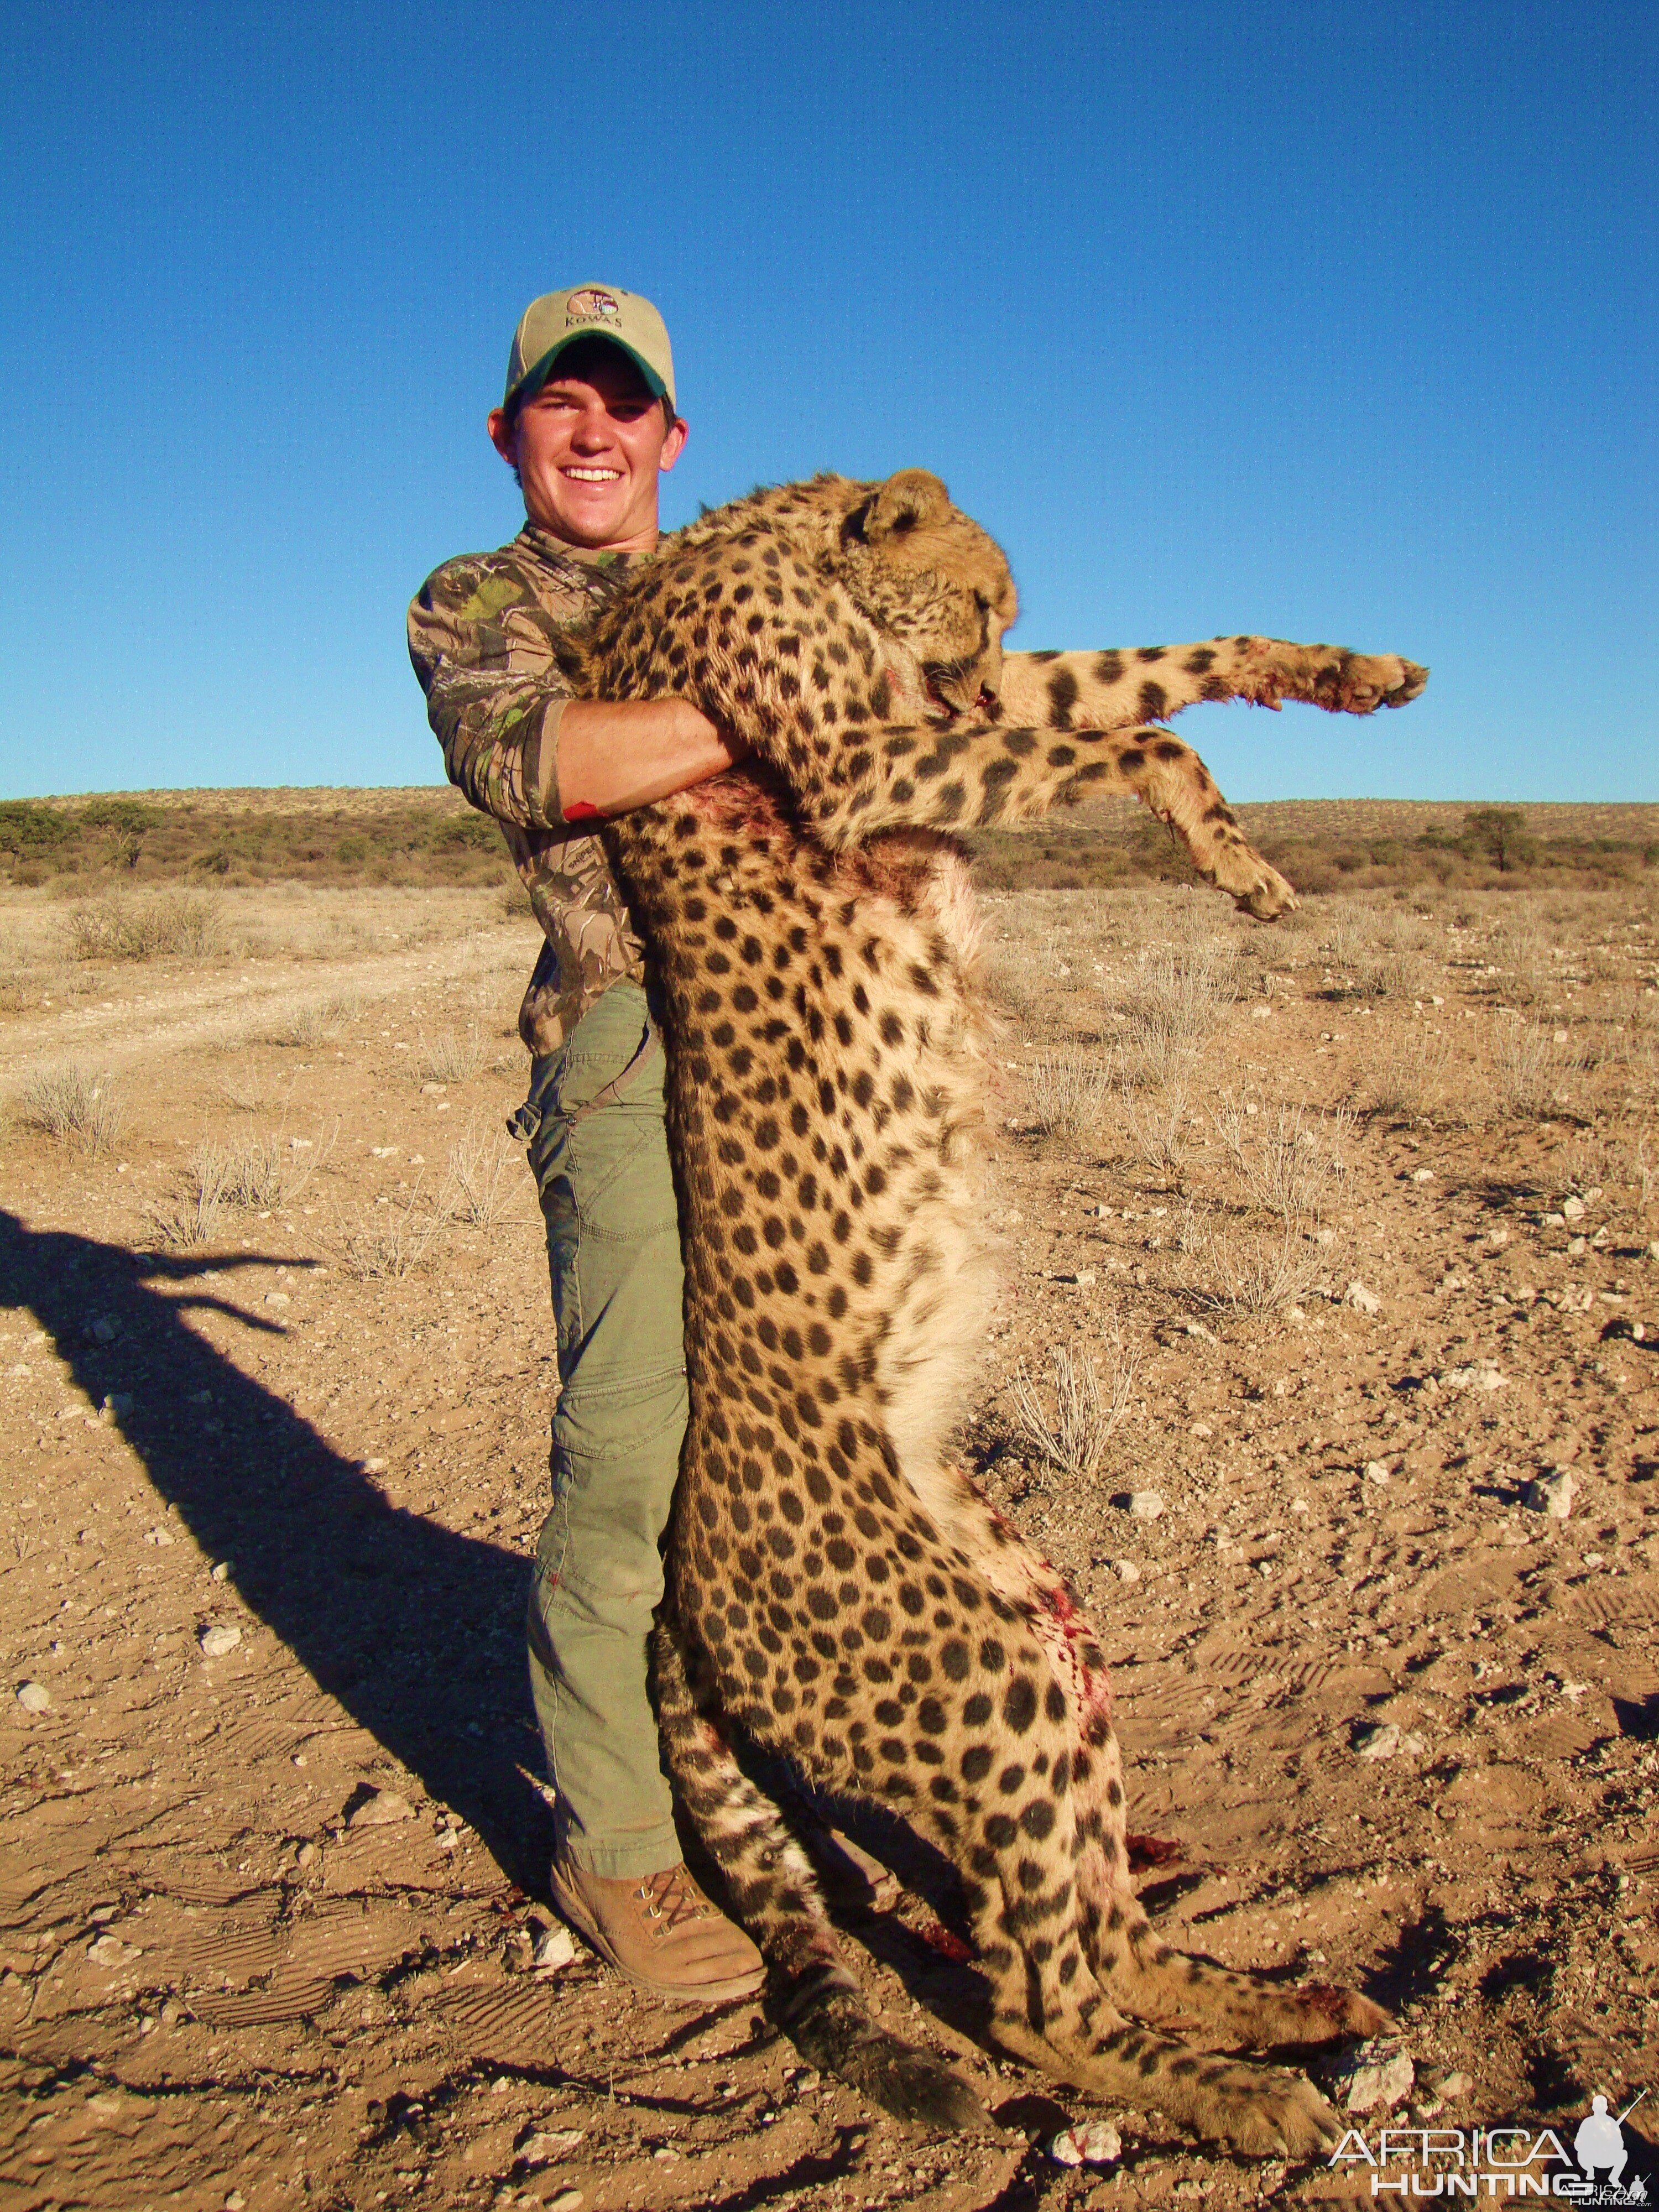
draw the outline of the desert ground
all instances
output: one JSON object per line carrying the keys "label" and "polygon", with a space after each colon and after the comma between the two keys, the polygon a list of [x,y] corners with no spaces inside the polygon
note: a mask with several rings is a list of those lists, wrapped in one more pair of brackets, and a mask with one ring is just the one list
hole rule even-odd
{"label": "desert ground", "polygon": [[[520,1632],[556,1390],[541,1230],[523,1157],[501,1130],[524,1086],[514,1017],[537,940],[520,896],[499,883],[251,882],[241,866],[154,884],[120,852],[72,884],[25,867],[0,892],[0,1433],[5,1574],[0,1587],[0,2207],[6,2212],[346,2212],[385,2206],[974,2208],[1370,2199],[1365,2171],[1236,2161],[1146,2112],[1107,2111],[994,2055],[949,1881],[900,1831],[847,1807],[799,1804],[860,1972],[891,2025],[957,2057],[1000,2126],[981,2139],[908,2131],[805,2069],[755,2002],[702,2014],[665,2009],[558,1942],[544,1890],[548,1822]],[[985,890],[987,983],[997,1015],[984,1200],[1005,1277],[960,1443],[965,1464],[1084,1595],[1113,1665],[1147,1905],[1170,1941],[1238,1966],[1360,1987],[1398,2017],[1392,2124],[1575,2125],[1597,2089],[1623,2108],[1656,2076],[1659,1887],[1659,891],[1646,866],[1605,889],[1423,881],[1318,894],[1272,931],[1179,885]],[[1067,2121],[1116,2127],[1116,2160],[1068,2167],[1046,2147]]]}

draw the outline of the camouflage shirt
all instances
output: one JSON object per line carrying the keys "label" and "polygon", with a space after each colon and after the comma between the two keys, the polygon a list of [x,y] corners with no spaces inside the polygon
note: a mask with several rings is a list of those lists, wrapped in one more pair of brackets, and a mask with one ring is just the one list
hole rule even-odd
{"label": "camouflage shirt", "polygon": [[553,632],[587,618],[627,570],[648,555],[584,555],[528,523],[513,542],[497,552],[455,558],[434,572],[410,605],[408,621],[409,651],[453,784],[499,823],[546,939],[520,1008],[520,1031],[532,1054],[550,1053],[610,985],[623,976],[645,981],[644,952],[592,822],[567,825],[562,817],[556,777],[557,726],[569,690],[553,659]]}

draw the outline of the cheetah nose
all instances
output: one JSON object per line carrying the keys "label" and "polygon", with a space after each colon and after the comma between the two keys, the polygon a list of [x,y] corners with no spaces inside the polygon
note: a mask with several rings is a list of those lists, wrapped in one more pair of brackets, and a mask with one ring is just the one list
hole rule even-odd
{"label": "cheetah nose", "polygon": [[995,707],[998,702],[997,696],[988,685],[981,684],[975,704],[978,711],[988,711]]}

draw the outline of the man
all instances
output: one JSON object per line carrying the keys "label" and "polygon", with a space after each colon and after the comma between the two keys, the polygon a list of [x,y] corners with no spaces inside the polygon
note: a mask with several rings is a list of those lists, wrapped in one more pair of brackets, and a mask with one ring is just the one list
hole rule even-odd
{"label": "man", "polygon": [[489,438],[521,483],[527,522],[508,547],[446,563],[426,582],[409,612],[410,650],[452,782],[500,823],[545,936],[520,1012],[520,1030],[532,1056],[529,1100],[519,1115],[546,1221],[561,1384],[551,1452],[554,1502],[540,1536],[528,1620],[531,1682],[556,1798],[554,1901],[602,1955],[643,1989],[685,2002],[715,2002],[754,1993],[763,1978],[759,1952],[700,1892],[681,1861],[647,1686],[646,1639],[663,1587],[660,1553],[687,1416],[678,1226],[664,1126],[663,1059],[649,1012],[650,968],[595,831],[599,821],[684,789],[732,766],[736,748],[687,702],[605,702],[570,699],[550,646],[558,627],[586,620],[657,542],[659,483],[684,447],[666,328],[652,304],[615,286],[586,285],[532,301],[513,338],[504,401],[489,417]]}

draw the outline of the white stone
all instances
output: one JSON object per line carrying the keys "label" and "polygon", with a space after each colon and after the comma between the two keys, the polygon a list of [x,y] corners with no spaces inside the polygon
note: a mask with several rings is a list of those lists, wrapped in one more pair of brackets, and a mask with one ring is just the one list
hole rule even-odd
{"label": "white stone", "polygon": [[528,2133],[517,2146],[518,2154],[530,2168],[541,2166],[569,2154],[585,2140],[586,2130],[579,2128],[559,2130],[536,2130]]}
{"label": "white stone", "polygon": [[1364,1471],[1364,1479],[1374,1485],[1387,1486],[1390,1480],[1390,1473],[1386,1464],[1380,1461],[1374,1460],[1366,1463]]}
{"label": "white stone", "polygon": [[223,1657],[237,1648],[241,1640],[241,1628],[232,1624],[216,1624],[204,1629],[198,1638],[204,1656],[210,1659]]}
{"label": "white stone", "polygon": [[1114,1561],[1114,1571],[1119,1579],[1127,1583],[1137,1583],[1141,1577],[1141,1571],[1134,1561],[1127,1558]]}
{"label": "white stone", "polygon": [[414,1809],[404,1797],[395,1791],[375,1790],[353,1809],[347,1824],[351,1829],[390,1825],[411,1820],[416,1817]]}
{"label": "white stone", "polygon": [[107,1969],[114,1969],[131,1964],[143,1955],[141,1948],[125,1942],[112,1934],[102,1935],[88,1947],[86,1955],[93,1962]]}
{"label": "white stone", "polygon": [[1381,1310],[1381,1299],[1358,1279],[1352,1279],[1348,1282],[1344,1300],[1350,1308],[1367,1315],[1375,1315]]}
{"label": "white stone", "polygon": [[264,1302],[268,1306],[277,1308],[285,1308],[292,1302],[289,1294],[283,1291],[273,1291],[266,1294]]}
{"label": "white stone", "polygon": [[1127,1492],[1126,1510],[1131,1516],[1148,1520],[1158,1517],[1164,1511],[1164,1501],[1160,1493],[1149,1490]]}
{"label": "white stone", "polygon": [[42,1712],[51,1709],[53,1702],[50,1692],[44,1685],[35,1680],[27,1680],[19,1686],[15,1693],[17,1703],[26,1711],[32,1713]]}
{"label": "white stone", "polygon": [[1048,2157],[1057,2165],[1076,2167],[1084,2164],[1105,2165],[1117,2160],[1121,2154],[1121,2140],[1115,2128],[1104,2122],[1093,2122],[1068,2128],[1054,2136],[1047,2146]]}
{"label": "white stone", "polygon": [[535,1948],[532,1966],[537,1972],[556,1972],[570,1965],[578,1955],[576,1944],[569,1929],[561,1923],[554,1926],[544,1933]]}
{"label": "white stone", "polygon": [[1401,1730],[1395,1723],[1373,1723],[1361,1730],[1353,1741],[1357,1757],[1370,1761],[1395,1756],[1401,1747]]}
{"label": "white stone", "polygon": [[1409,2097],[1416,2079],[1413,2061],[1396,2043],[1382,2038],[1358,2045],[1356,2049],[1319,2070],[1332,2094],[1349,2112],[1364,2112],[1392,2109]]}
{"label": "white stone", "polygon": [[1435,1180],[1435,1171],[1424,1166],[1412,1171],[1411,1180],[1417,1184],[1425,1184]]}
{"label": "white stone", "polygon": [[1453,1390],[1473,1389],[1491,1392],[1506,1387],[1506,1378],[1492,1362],[1481,1362],[1443,1370],[1437,1379],[1441,1387]]}
{"label": "white stone", "polygon": [[1572,1473],[1569,1469],[1551,1468],[1527,1482],[1522,1488],[1522,1502],[1531,1510],[1563,1521],[1570,1517],[1576,1485]]}

